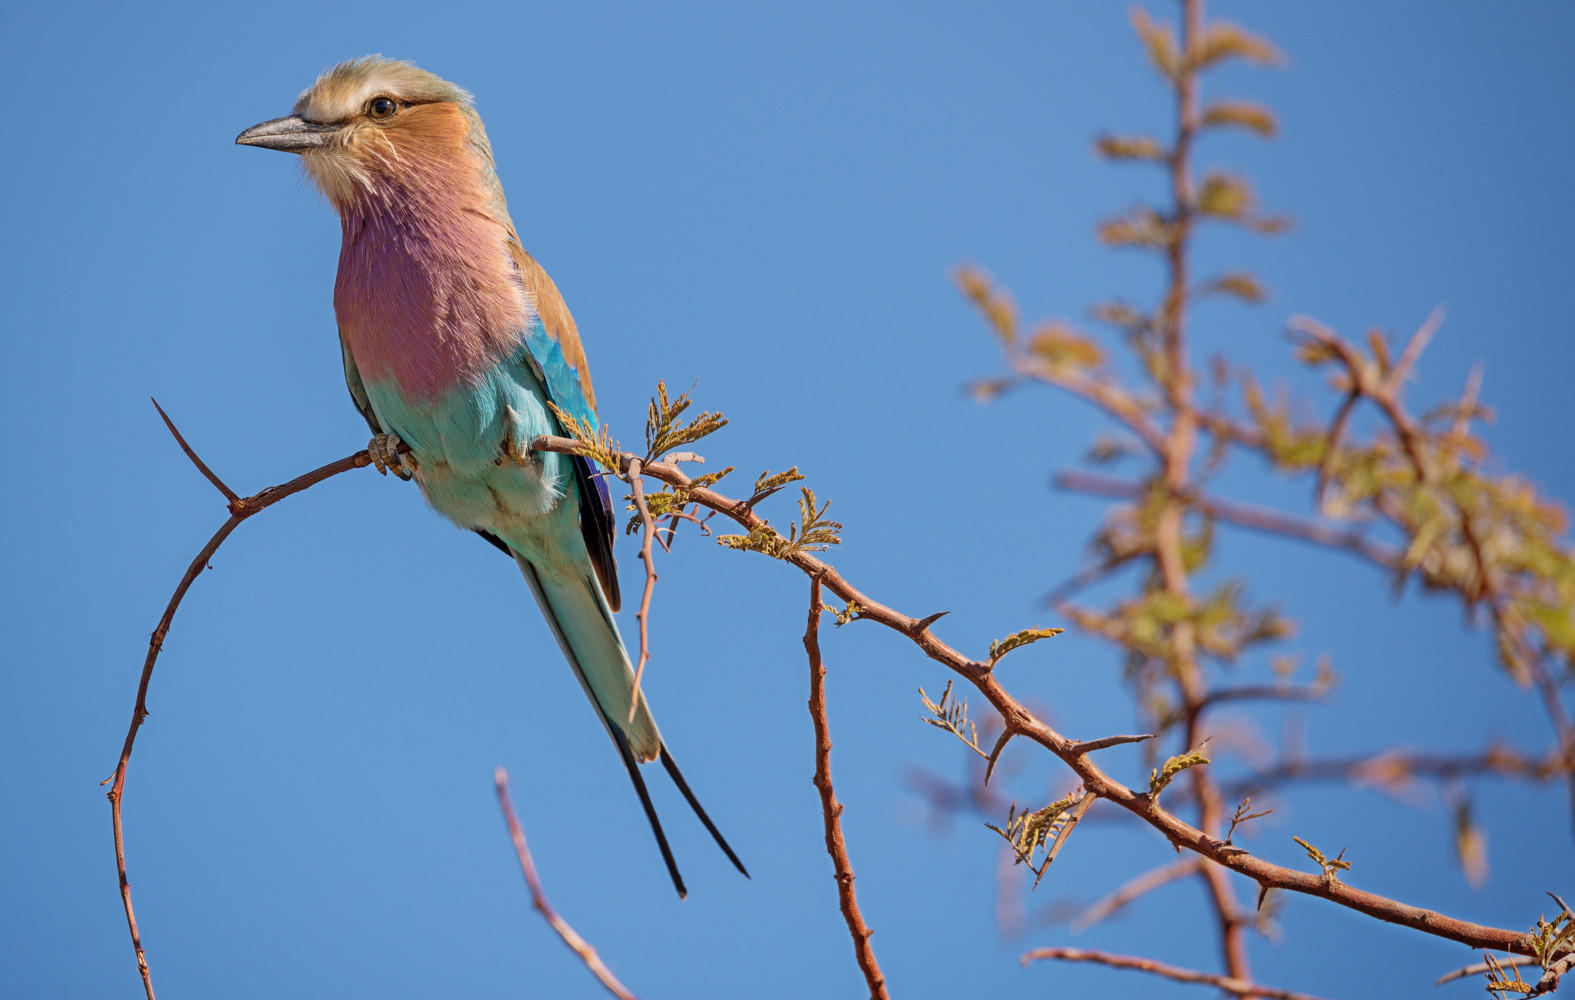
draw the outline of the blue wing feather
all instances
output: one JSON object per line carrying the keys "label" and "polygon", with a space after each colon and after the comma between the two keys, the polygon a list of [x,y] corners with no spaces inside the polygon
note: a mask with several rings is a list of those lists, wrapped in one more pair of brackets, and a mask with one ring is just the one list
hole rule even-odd
{"label": "blue wing feather", "polygon": [[[552,403],[594,429],[599,428],[592,383],[574,322],[552,280],[530,255],[516,246],[510,248],[522,279],[536,306],[537,318],[525,335],[523,343]],[[589,460],[575,455],[572,465],[578,488],[580,525],[586,548],[609,605],[616,612],[622,605],[613,550],[615,531],[611,498],[604,476],[596,475]]]}

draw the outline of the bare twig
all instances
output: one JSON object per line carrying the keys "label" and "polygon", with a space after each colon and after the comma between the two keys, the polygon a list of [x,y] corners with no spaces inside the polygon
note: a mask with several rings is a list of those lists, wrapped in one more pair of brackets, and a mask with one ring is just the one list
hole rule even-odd
{"label": "bare twig", "polygon": [[1323,699],[1327,692],[1324,686],[1315,684],[1307,686],[1275,685],[1252,685],[1211,690],[1200,702],[1198,707],[1200,711],[1221,703],[1237,701],[1318,701]]}
{"label": "bare twig", "polygon": [[[1486,961],[1465,966],[1448,973],[1436,980],[1435,985],[1442,985],[1455,980],[1488,972],[1491,968]],[[1509,968],[1529,966],[1538,964],[1537,959],[1529,956],[1507,956],[1496,960],[1497,965],[1502,968]]]}
{"label": "bare twig", "polygon": [[1493,746],[1482,752],[1466,754],[1433,754],[1394,749],[1371,754],[1328,758],[1288,759],[1231,784],[1229,792],[1246,794],[1292,782],[1314,782],[1333,781],[1391,785],[1415,778],[1447,781],[1478,774],[1493,774],[1503,777],[1518,777],[1537,782],[1548,781],[1568,771],[1557,752],[1541,758],[1532,757],[1502,746]]}
{"label": "bare twig", "polygon": [[[1386,568],[1392,568],[1404,555],[1400,551],[1367,538],[1365,530],[1300,517],[1271,509],[1220,498],[1188,494],[1182,496],[1192,506],[1213,518],[1245,528],[1351,552],[1376,565]],[[1059,488],[1088,494],[1137,500],[1144,495],[1145,488],[1137,483],[1079,470],[1068,470],[1057,474],[1053,480]]]}
{"label": "bare twig", "polygon": [[1479,364],[1474,364],[1468,375],[1451,432],[1457,437],[1463,437],[1468,433],[1470,421],[1477,411],[1477,404],[1483,378],[1483,367]]}
{"label": "bare twig", "polygon": [[1350,416],[1360,398],[1360,392],[1352,391],[1347,393],[1336,413],[1326,437],[1325,450],[1319,465],[1314,493],[1315,505],[1320,512],[1324,511],[1328,484]]}
{"label": "bare twig", "polygon": [[120,757],[112,776],[101,783],[111,785],[107,795],[111,807],[114,844],[120,893],[139,970],[148,1000],[155,1000],[151,976],[132,904],[127,873],[122,820],[122,806],[127,769],[137,734],[148,714],[147,697],[151,676],[176,613],[187,592],[223,542],[244,520],[300,491],[338,474],[370,465],[372,460],[365,450],[319,468],[278,486],[268,488],[246,498],[237,497],[200,459],[180,434],[168,416],[160,408],[159,413],[185,453],[227,499],[231,514],[193,559],[179,582],[150,638],[148,650],[139,681],[132,717]]}
{"label": "bare twig", "polygon": [[239,498],[200,458],[187,442],[155,398],[150,399],[166,426],[188,458],[196,467],[225,497],[228,503],[234,504]]}
{"label": "bare twig", "polygon": [[1319,1000],[1310,994],[1272,988],[1234,977],[1206,973],[1169,965],[1149,959],[1074,948],[1051,947],[1031,950],[1021,958],[1024,965],[1037,960],[1051,959],[1072,962],[1087,962],[1144,972],[1181,982],[1210,985],[1240,997],[1263,997],[1272,1000]]}
{"label": "bare twig", "polygon": [[[645,567],[645,579],[640,607],[636,614],[639,625],[640,649],[631,692],[631,705],[627,721],[632,724],[640,705],[643,674],[650,657],[649,644],[649,624],[651,600],[658,577],[654,565],[653,541],[656,535],[656,528],[643,491],[643,481],[640,474],[641,460],[637,458],[629,463],[625,476],[631,487],[633,496],[642,524],[642,542],[640,557]],[[688,453],[683,453],[682,459],[689,460]],[[671,461],[675,456],[668,456]]]}
{"label": "bare twig", "polygon": [[824,670],[818,642],[818,627],[822,608],[820,579],[812,575],[807,626],[803,641],[809,661],[810,687],[808,706],[815,732],[815,772],[813,781],[821,800],[827,850],[833,862],[840,906],[854,944],[856,960],[865,978],[872,1000],[887,1000],[888,996],[883,976],[870,945],[871,931],[862,918],[854,889],[854,877],[840,823],[843,806],[837,801],[831,779],[829,761],[831,746],[824,691]]}
{"label": "bare twig", "polygon": [[1126,883],[1113,892],[1093,904],[1071,921],[1070,926],[1073,931],[1080,932],[1117,912],[1146,893],[1184,877],[1194,874],[1204,861],[1196,857],[1186,857],[1145,873]]}
{"label": "bare twig", "polygon": [[609,992],[621,1000],[636,1000],[635,996],[618,980],[602,961],[594,948],[587,942],[552,908],[545,895],[539,879],[521,827],[509,796],[507,772],[499,766],[494,775],[497,798],[512,839],[514,849],[532,898],[532,904],[552,928]]}
{"label": "bare twig", "polygon": [[1041,600],[1047,606],[1056,607],[1065,599],[1078,592],[1109,577],[1124,567],[1131,564],[1136,557],[1131,554],[1121,557],[1108,559],[1084,568],[1055,586]]}
{"label": "bare twig", "polygon": [[1030,357],[1014,358],[1012,367],[1020,373],[1060,387],[1088,401],[1122,422],[1156,454],[1163,451],[1165,440],[1163,434],[1140,404],[1122,389],[1108,381],[1090,376],[1065,366],[1048,364]]}
{"label": "bare twig", "polygon": [[[1543,702],[1545,711],[1552,723],[1570,777],[1569,782],[1572,810],[1575,810],[1575,727],[1565,709],[1560,695],[1559,682],[1555,680],[1544,657],[1533,656],[1526,658],[1533,681]],[[1494,617],[1502,635],[1504,629],[1503,617],[1495,604]]]}
{"label": "bare twig", "polygon": [[1441,326],[1445,316],[1443,307],[1435,307],[1423,323],[1414,333],[1403,352],[1401,357],[1392,368],[1380,388],[1381,394],[1397,399],[1406,377],[1419,359],[1429,342]]}

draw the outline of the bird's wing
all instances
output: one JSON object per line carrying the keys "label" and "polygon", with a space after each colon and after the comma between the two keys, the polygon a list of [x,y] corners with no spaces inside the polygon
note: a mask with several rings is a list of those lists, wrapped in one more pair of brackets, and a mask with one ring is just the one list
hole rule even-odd
{"label": "bird's wing", "polygon": [[[594,428],[599,426],[588,365],[574,322],[560,293],[543,268],[513,239],[509,244],[511,255],[535,309],[537,319],[525,336],[526,347],[540,374],[550,400],[565,412]],[[590,460],[572,455],[572,465],[578,485],[581,531],[594,569],[611,609],[617,611],[621,600],[613,554],[614,528],[611,500],[604,476],[593,475]]]}
{"label": "bird's wing", "polygon": [[385,433],[372,407],[362,379],[341,331],[340,337],[344,370],[347,386],[355,406],[367,422],[374,435]]}

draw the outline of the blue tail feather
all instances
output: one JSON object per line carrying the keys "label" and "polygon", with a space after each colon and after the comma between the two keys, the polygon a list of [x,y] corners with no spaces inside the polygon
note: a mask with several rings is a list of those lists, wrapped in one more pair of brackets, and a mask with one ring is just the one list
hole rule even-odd
{"label": "blue tail feather", "polygon": [[604,593],[592,572],[567,578],[545,573],[517,553],[515,558],[559,644],[614,743],[633,784],[679,897],[686,897],[686,889],[638,765],[660,758],[663,766],[701,822],[736,868],[748,878],[746,869],[698,801],[661,738],[643,695],[633,722],[628,721],[634,674]]}

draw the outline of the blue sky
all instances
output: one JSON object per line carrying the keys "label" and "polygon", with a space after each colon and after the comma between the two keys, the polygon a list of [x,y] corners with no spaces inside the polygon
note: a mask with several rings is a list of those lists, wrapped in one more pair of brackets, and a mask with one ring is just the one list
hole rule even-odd
{"label": "blue sky", "polygon": [[[411,59],[475,92],[523,238],[562,288],[585,336],[605,424],[632,441],[659,376],[733,420],[704,450],[745,477],[797,463],[848,530],[833,560],[859,587],[910,613],[950,608],[942,634],[968,650],[1025,625],[1057,623],[1035,600],[1078,565],[1099,504],[1049,490],[1050,471],[1074,464],[1102,422],[1069,399],[1034,391],[979,407],[962,387],[1000,367],[993,343],[947,277],[972,260],[1012,289],[1026,316],[1076,315],[1098,297],[1153,295],[1153,264],[1096,248],[1091,224],[1155,188],[1151,176],[1098,163],[1089,145],[1098,130],[1160,129],[1167,108],[1118,5],[751,5],[305,4],[9,6],[0,16],[0,52],[14,85],[4,150],[13,193],[0,258],[9,312],[0,414],[10,427],[10,488],[0,495],[0,695],[5,699],[0,954],[16,997],[132,996],[139,988],[115,887],[108,810],[97,782],[114,768],[149,631],[186,563],[222,519],[222,504],[171,443],[147,400],[156,395],[219,474],[247,493],[363,447],[366,434],[342,387],[330,299],[339,232],[330,211],[286,157],[231,145],[241,128],[282,113],[325,65],[373,51]],[[512,565],[426,510],[414,488],[364,471],[320,486],[241,528],[188,597],[161,660],[126,794],[127,842],[137,909],[160,996],[597,996],[599,989],[530,909],[489,789],[493,767],[509,767],[521,816],[553,902],[641,995],[861,996],[819,831],[801,636],[808,585],[796,571],[689,536],[662,562],[649,690],[671,747],[755,877],[736,876],[667,787],[657,796],[692,894],[675,899],[625,779]],[[1442,5],[1215,5],[1281,45],[1287,68],[1224,71],[1209,86],[1275,107],[1282,138],[1213,140],[1200,160],[1240,167],[1297,229],[1272,244],[1221,234],[1200,242],[1201,264],[1255,267],[1274,293],[1266,306],[1199,311],[1198,348],[1289,374],[1283,320],[1307,312],[1345,331],[1409,331],[1441,302],[1449,317],[1410,391],[1424,405],[1454,393],[1481,360],[1495,453],[1557,496],[1575,497],[1568,447],[1572,246],[1570,9],[1563,4]],[[1005,937],[994,926],[995,844],[971,818],[936,829],[905,778],[915,766],[961,777],[965,750],[920,722],[915,686],[943,687],[943,673],[898,638],[859,625],[826,634],[834,768],[864,911],[895,996],[1012,990],[1197,997],[1199,990],[1086,967],[1018,967],[1035,944],[1076,944],[1213,967],[1212,938],[1197,889],[1180,885],[1080,937],[1052,925]],[[1337,558],[1236,537],[1223,554],[1303,626],[1293,649],[1329,653],[1343,680],[1330,707],[1295,712],[1314,751],[1548,743],[1536,701],[1492,671],[1487,642],[1441,601],[1390,602],[1384,581]],[[1353,884],[1486,923],[1523,927],[1573,884],[1567,803],[1556,789],[1481,785],[1493,878],[1475,892],[1450,864],[1446,815],[1430,792],[1403,806],[1371,792],[1317,789],[1288,801],[1249,846],[1277,862],[1305,864],[1290,835],[1349,850]],[[1262,982],[1341,997],[1414,995],[1471,953],[1298,898],[1283,913],[1284,940],[1252,945]],[[1006,681],[1074,736],[1129,730],[1133,721],[1110,650],[1071,636],[1014,655]],[[1092,898],[1172,855],[1155,834],[1090,821],[1028,905]],[[1061,788],[1064,770],[1022,749],[1010,790],[1029,801]],[[627,593],[639,578],[632,539],[619,549]],[[1295,501],[1300,491],[1272,483],[1245,498]],[[1114,771],[1140,782],[1141,762],[1112,754]],[[1286,718],[1255,717],[1271,743]]]}

